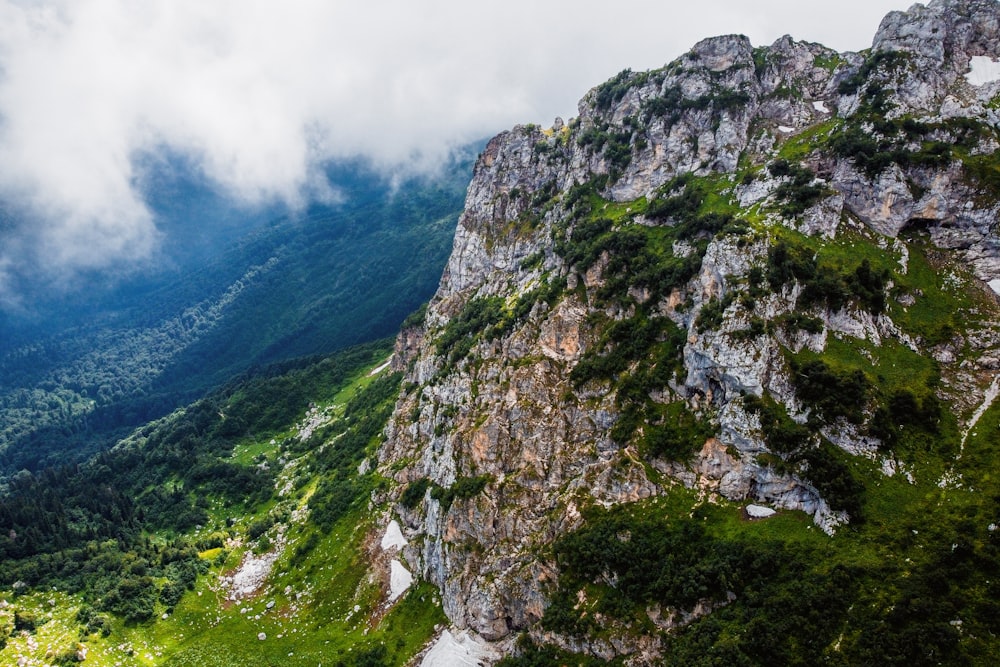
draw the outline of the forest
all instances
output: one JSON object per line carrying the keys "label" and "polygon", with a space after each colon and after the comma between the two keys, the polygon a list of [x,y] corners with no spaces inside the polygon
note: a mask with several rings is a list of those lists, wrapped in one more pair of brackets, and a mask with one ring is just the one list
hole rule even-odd
{"label": "forest", "polygon": [[[159,604],[170,610],[209,565],[198,553],[224,546],[219,536],[193,537],[195,527],[209,521],[210,501],[223,503],[231,514],[251,513],[274,497],[274,471],[268,466],[243,464],[233,459],[234,444],[250,435],[266,437],[302,417],[313,400],[328,400],[359,369],[385,358],[391,352],[391,340],[384,339],[345,350],[329,357],[299,359],[252,370],[175,414],[151,424],[114,449],[102,452],[88,461],[32,473],[24,470],[11,478],[6,495],[0,498],[0,586],[23,590],[47,588],[82,594],[87,606],[80,611],[80,622],[93,632],[109,626],[108,613],[133,623],[149,620]],[[366,445],[385,422],[400,380],[390,374],[354,398],[335,427],[345,433],[339,447],[327,449],[316,470],[324,475],[323,487],[311,499],[316,524],[327,529],[358,500],[364,486],[351,476]],[[251,537],[259,537],[269,526],[252,527]],[[318,447],[316,440],[301,446]]]}
{"label": "forest", "polygon": [[187,266],[128,284],[80,309],[78,322],[55,318],[49,326],[15,327],[8,318],[0,321],[2,338],[21,344],[0,351],[0,479],[24,469],[35,471],[70,460],[79,461],[108,447],[135,427],[156,419],[218,387],[248,369],[305,356],[323,354],[395,333],[403,319],[433,294],[448,253],[473,156],[465,154],[434,177],[413,178],[394,185],[365,165],[344,165],[330,176],[345,196],[341,204],[317,205],[306,211],[271,221],[228,243],[210,258],[194,257]]}

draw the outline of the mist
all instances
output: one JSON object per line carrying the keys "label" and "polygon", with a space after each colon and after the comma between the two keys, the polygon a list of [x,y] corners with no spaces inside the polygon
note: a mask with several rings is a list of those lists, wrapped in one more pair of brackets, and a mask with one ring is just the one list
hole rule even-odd
{"label": "mist", "polygon": [[149,264],[164,241],[164,227],[148,203],[151,158],[163,153],[183,156],[195,173],[239,207],[248,209],[280,203],[294,210],[313,201],[335,201],[339,192],[326,180],[324,164],[361,155],[386,172],[432,171],[452,148],[521,123],[550,124],[555,116],[573,117],[578,99],[590,88],[625,68],[640,70],[662,66],[706,36],[738,32],[767,45],[784,34],[846,50],[866,49],[884,13],[908,6],[898,1],[842,2],[832,13],[829,3],[784,1],[675,3],[526,2],[384,1],[363,4],[331,1],[193,0],[69,0],[46,2],[0,0],[0,291],[0,307],[17,307],[23,282],[37,279],[53,290],[67,289],[85,275],[128,273]]}

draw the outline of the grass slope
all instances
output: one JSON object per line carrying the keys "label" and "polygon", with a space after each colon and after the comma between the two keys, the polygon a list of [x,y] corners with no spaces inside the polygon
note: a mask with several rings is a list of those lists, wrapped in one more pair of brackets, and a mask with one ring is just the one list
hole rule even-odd
{"label": "grass slope", "polygon": [[[199,524],[183,531],[146,524],[136,542],[189,543],[205,547],[197,556],[202,572],[174,602],[161,594],[147,620],[133,620],[102,610],[101,594],[86,588],[69,593],[56,571],[29,588],[19,583],[0,590],[0,636],[7,645],[0,650],[0,664],[15,664],[24,657],[28,664],[75,664],[77,657],[86,653],[85,664],[106,667],[122,665],[403,665],[431,639],[437,626],[445,622],[436,589],[419,580],[394,604],[388,601],[389,564],[394,555],[383,553],[377,543],[385,529],[385,508],[371,505],[370,492],[385,483],[372,473],[359,474],[358,464],[373,454],[399,387],[399,376],[390,374],[384,363],[390,348],[382,342],[281,374],[245,379],[214,398],[220,413],[239,414],[241,404],[261,413],[262,402],[282,388],[295,394],[297,410],[279,412],[292,418],[263,415],[235,438],[225,457],[234,466],[274,469],[275,491],[252,504],[238,503],[203,486],[188,489],[206,510]],[[251,593],[234,596],[226,582],[252,558],[269,558],[274,565]],[[154,433],[123,446],[155,459],[157,448],[170,446],[172,429],[186,429],[190,425],[181,414],[159,426],[168,436],[157,438]],[[137,494],[136,503],[157,487],[192,483],[166,468],[155,474]],[[39,559],[58,557],[58,551],[16,560],[20,572]],[[142,551],[125,562],[120,577],[129,576]],[[101,565],[84,557],[74,565],[86,569]],[[154,576],[154,585],[163,585],[165,578]]]}

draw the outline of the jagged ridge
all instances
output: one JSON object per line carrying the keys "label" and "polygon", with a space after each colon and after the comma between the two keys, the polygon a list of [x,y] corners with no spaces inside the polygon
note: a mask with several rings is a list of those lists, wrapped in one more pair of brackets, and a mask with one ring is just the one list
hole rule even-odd
{"label": "jagged ridge", "polygon": [[545,633],[542,620],[560,574],[550,545],[582,524],[588,509],[692,492],[696,502],[749,500],[808,513],[825,532],[865,519],[866,487],[902,478],[954,488],[965,436],[984,403],[1000,352],[996,298],[984,284],[1000,276],[997,236],[1000,80],[983,80],[977,69],[1000,58],[1000,5],[991,1],[939,1],[886,16],[868,53],[841,53],[786,37],[756,50],[742,35],[707,39],[660,71],[622,74],[587,93],[569,125],[517,127],[490,142],[477,164],[446,272],[421,324],[402,332],[395,362],[408,379],[380,455],[381,470],[411,492],[397,508],[412,541],[405,554],[413,567],[441,588],[451,622],[497,641],[527,629],[534,638],[608,657],[626,654],[639,663],[662,657],[672,631],[709,612],[718,601],[679,610],[652,633],[613,623],[599,639]]}

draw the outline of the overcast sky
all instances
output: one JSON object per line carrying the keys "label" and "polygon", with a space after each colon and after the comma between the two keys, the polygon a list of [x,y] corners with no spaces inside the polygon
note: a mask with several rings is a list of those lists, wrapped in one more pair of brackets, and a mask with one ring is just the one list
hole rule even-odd
{"label": "overcast sky", "polygon": [[0,196],[7,210],[0,208],[0,302],[11,297],[7,279],[31,266],[50,277],[73,277],[78,270],[129,266],[150,256],[160,239],[155,220],[144,200],[139,158],[169,149],[189,156],[212,184],[243,202],[300,202],[329,193],[317,166],[336,156],[366,154],[382,165],[431,163],[450,145],[493,134],[517,123],[549,124],[555,116],[575,116],[576,102],[588,89],[627,67],[638,71],[663,66],[705,36],[743,32],[757,45],[769,44],[784,34],[848,51],[867,48],[884,13],[910,6],[905,0],[818,2],[799,0],[604,1],[446,0],[81,0],[0,0]]}

